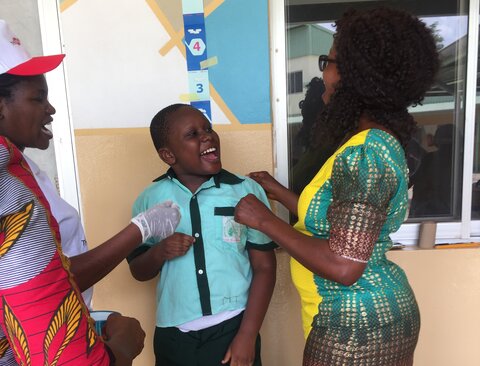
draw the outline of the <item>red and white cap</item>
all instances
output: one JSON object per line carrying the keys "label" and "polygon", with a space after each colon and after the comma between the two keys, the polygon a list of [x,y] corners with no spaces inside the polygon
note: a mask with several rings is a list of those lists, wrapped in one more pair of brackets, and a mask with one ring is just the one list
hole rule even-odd
{"label": "red and white cap", "polygon": [[56,68],[62,61],[65,56],[64,54],[45,56],[31,57],[22,45],[20,39],[15,36],[11,31],[8,25],[4,20],[0,19],[0,74],[6,73],[14,75],[20,75],[24,76],[31,75],[38,75],[43,74]]}

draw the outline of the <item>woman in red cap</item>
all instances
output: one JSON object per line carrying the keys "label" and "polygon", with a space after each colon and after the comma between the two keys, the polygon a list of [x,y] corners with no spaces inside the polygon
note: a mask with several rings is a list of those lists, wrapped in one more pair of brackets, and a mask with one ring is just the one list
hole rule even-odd
{"label": "woman in red cap", "polygon": [[[137,320],[119,315],[109,316],[103,336],[97,334],[81,294],[111,271],[139,244],[149,238],[161,239],[173,232],[179,220],[179,210],[170,203],[164,203],[135,217],[128,226],[108,241],[90,251],[86,251],[84,234],[78,213],[58,196],[53,186],[35,164],[22,153],[25,148],[46,149],[53,135],[47,127],[52,121],[55,110],[48,100],[48,87],[43,74],[57,67],[65,55],[30,57],[4,21],[0,19],[0,326],[5,335],[0,334],[0,365],[131,365],[133,359],[142,351],[145,334]],[[77,255],[67,258],[62,251],[63,246]]]}

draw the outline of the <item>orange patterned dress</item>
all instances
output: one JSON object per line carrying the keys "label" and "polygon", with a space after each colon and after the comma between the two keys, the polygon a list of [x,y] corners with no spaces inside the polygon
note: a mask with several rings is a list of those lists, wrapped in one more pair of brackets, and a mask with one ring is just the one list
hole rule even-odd
{"label": "orange patterned dress", "polygon": [[94,330],[93,324],[81,295],[68,270],[69,261],[61,252],[58,225],[51,213],[49,205],[21,152],[7,139],[0,135],[0,324],[5,336],[0,341],[0,358],[11,348],[18,364],[27,366],[86,365],[110,365],[110,359],[104,343]]}

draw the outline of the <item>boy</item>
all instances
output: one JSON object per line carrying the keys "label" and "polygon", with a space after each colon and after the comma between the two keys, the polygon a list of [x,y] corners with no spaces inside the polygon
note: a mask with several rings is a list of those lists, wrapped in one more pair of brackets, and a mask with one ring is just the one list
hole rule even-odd
{"label": "boy", "polygon": [[159,156],[170,168],[167,173],[156,179],[137,199],[132,210],[135,214],[167,198],[173,200],[180,207],[181,221],[174,234],[157,244],[153,241],[145,242],[128,257],[131,272],[137,280],[146,281],[160,274],[157,286],[157,307],[154,346],[156,365],[214,366],[227,364],[234,365],[261,365],[259,329],[264,318],[274,288],[276,272],[275,245],[269,238],[257,231],[236,223],[233,218],[235,206],[243,196],[252,193],[268,206],[268,201],[262,188],[250,178],[240,177],[222,169],[219,137],[213,130],[210,122],[200,111],[188,105],[174,104],[163,109],[153,118],[150,128],[152,139]]}

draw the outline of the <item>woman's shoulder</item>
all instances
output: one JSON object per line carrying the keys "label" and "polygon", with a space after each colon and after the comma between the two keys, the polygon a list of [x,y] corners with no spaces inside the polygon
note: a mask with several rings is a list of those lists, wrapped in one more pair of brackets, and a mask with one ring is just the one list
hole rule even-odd
{"label": "woman's shoulder", "polygon": [[382,130],[371,128],[373,129],[364,130],[352,136],[339,150],[341,150],[341,155],[344,157],[348,155],[363,155],[367,157],[372,156],[378,156],[382,158],[387,158],[394,157],[395,159],[404,158],[405,153],[399,141],[391,134]]}
{"label": "woman's shoulder", "polygon": [[368,130],[368,136],[367,140],[370,141],[378,141],[379,143],[383,143],[393,147],[393,148],[403,150],[403,149],[399,140],[395,136],[395,135],[390,132],[380,129],[376,128],[372,128]]}
{"label": "woman's shoulder", "polygon": [[366,170],[378,173],[383,171],[389,167],[393,167],[393,170],[403,172],[406,168],[406,162],[404,150],[398,140],[392,135],[382,130],[376,129],[368,129],[360,132],[351,137],[339,150],[335,160],[335,164],[337,168],[344,167],[341,169],[356,171],[359,169]]}

